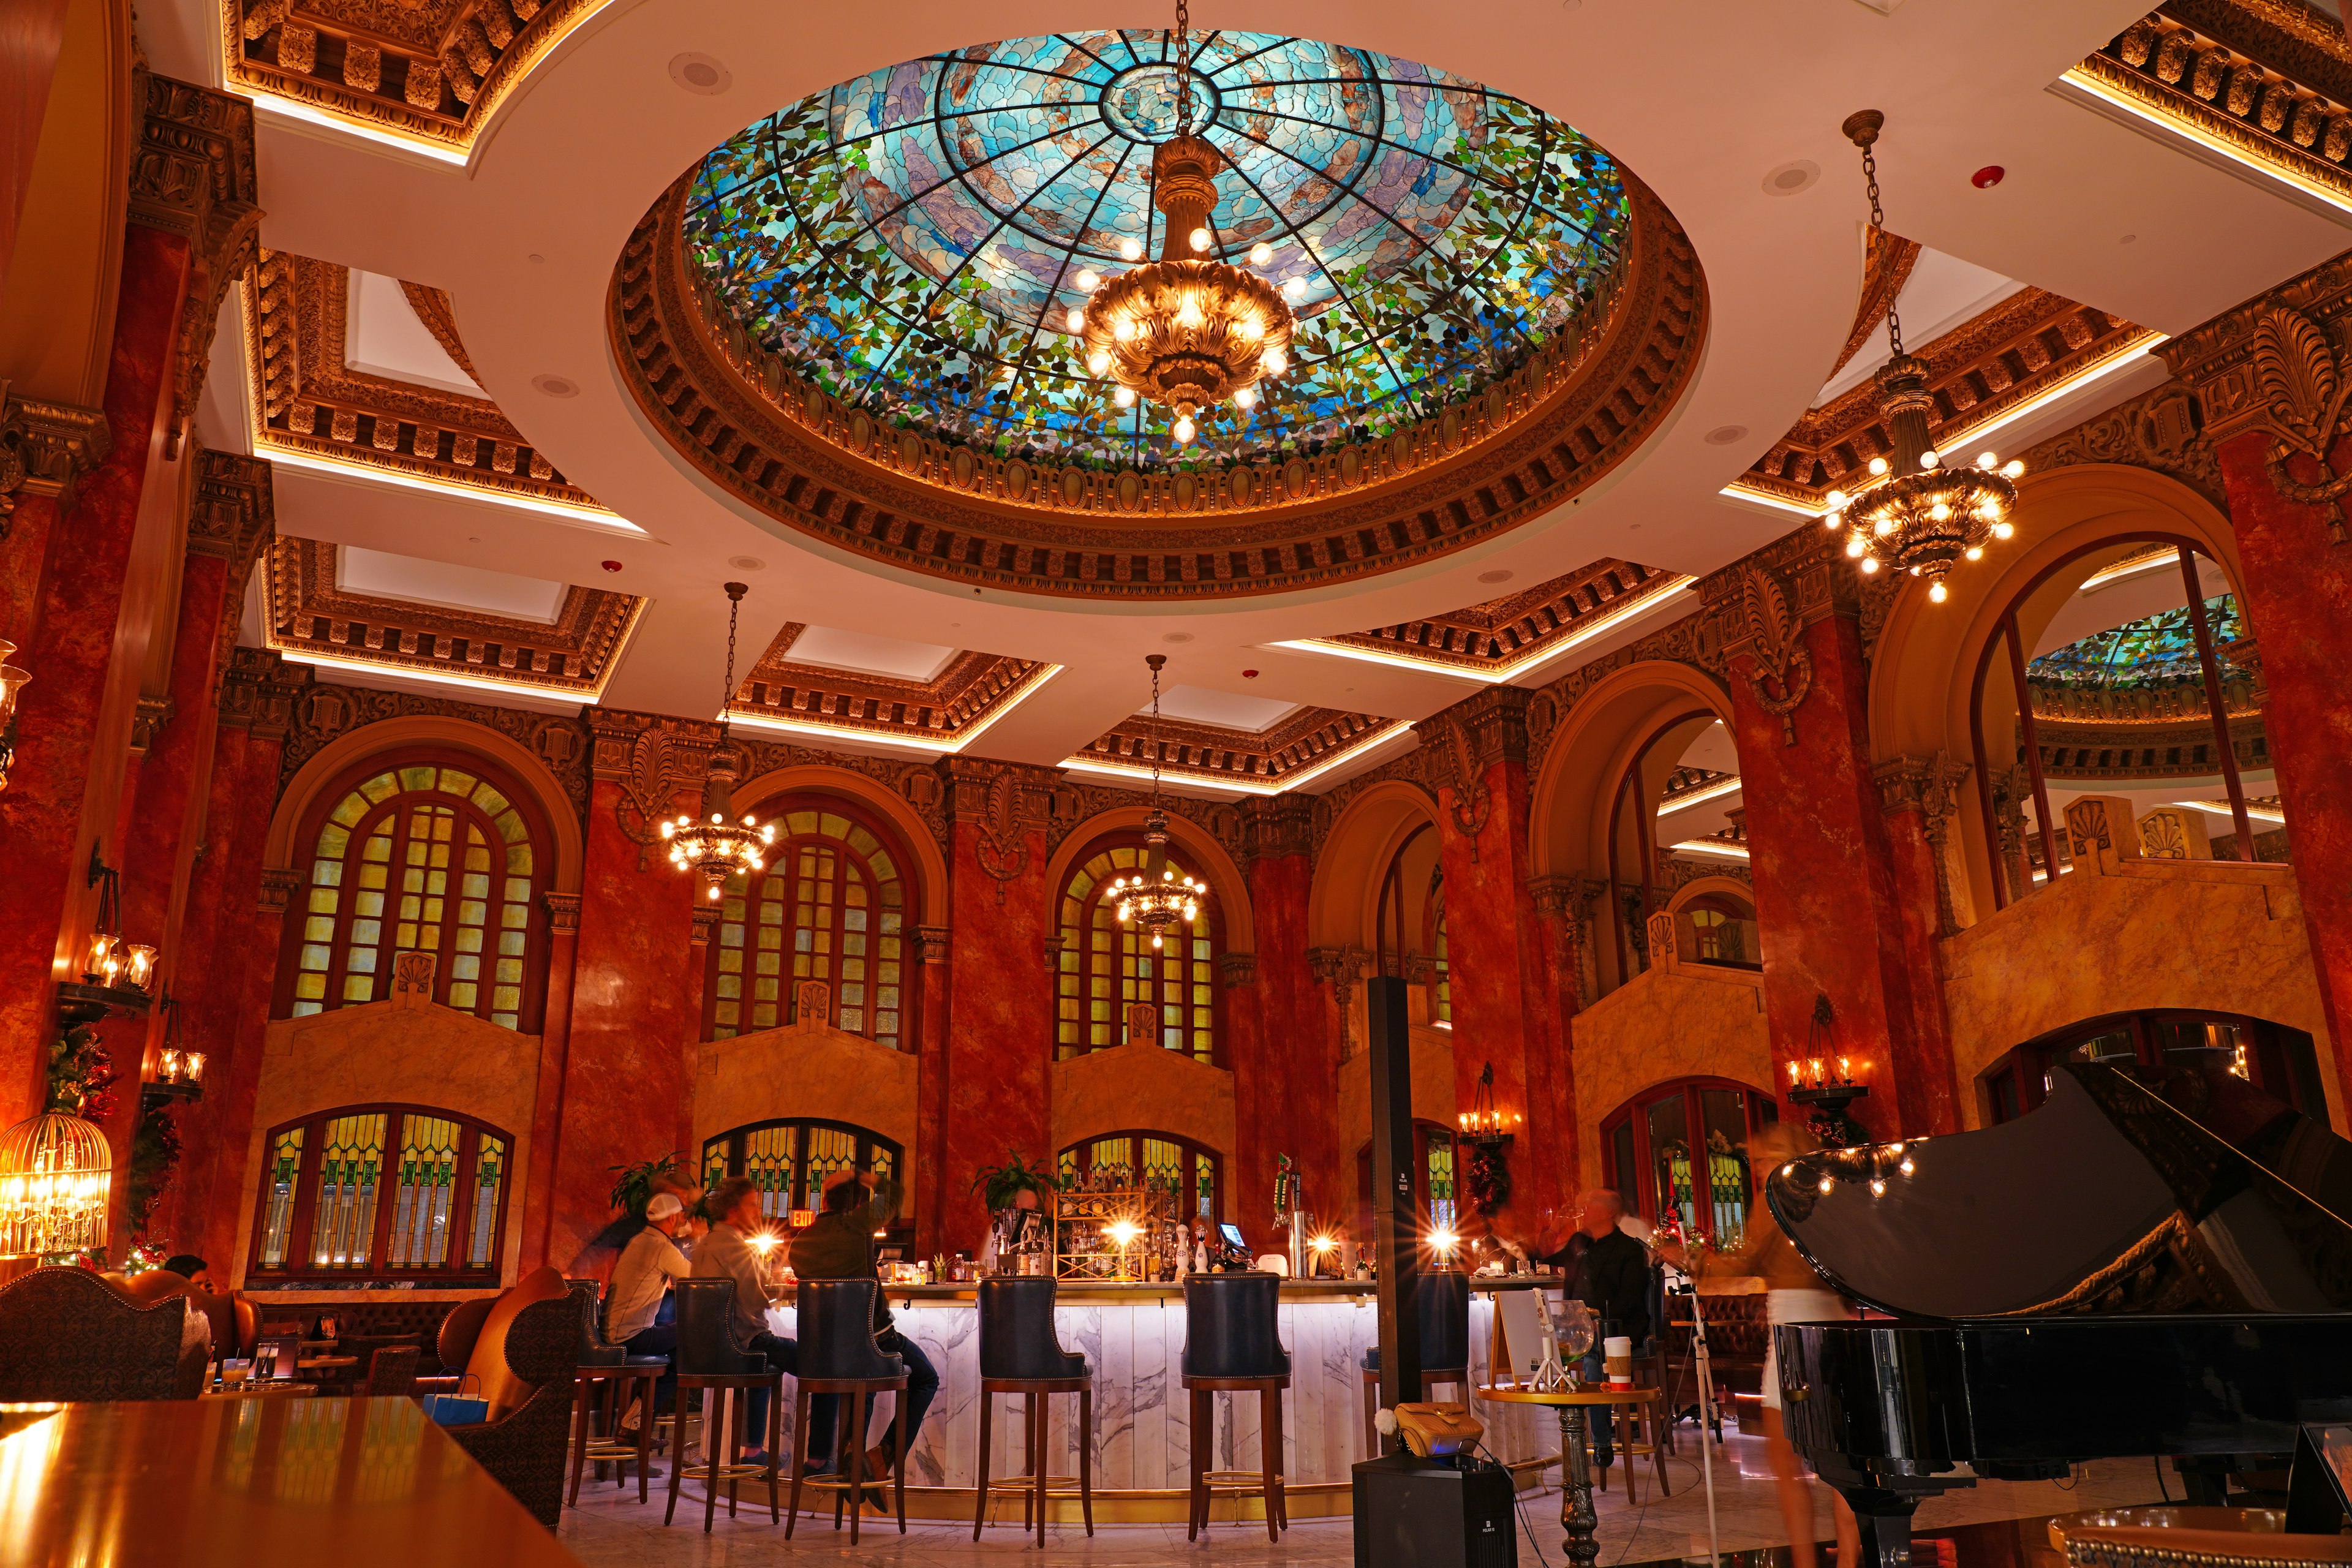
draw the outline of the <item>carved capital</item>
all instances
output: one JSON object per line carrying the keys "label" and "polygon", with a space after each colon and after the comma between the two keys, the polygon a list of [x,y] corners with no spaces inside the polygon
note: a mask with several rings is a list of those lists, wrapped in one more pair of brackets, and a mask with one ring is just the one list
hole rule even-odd
{"label": "carved capital", "polygon": [[1486,689],[1453,709],[1468,737],[1470,758],[1482,773],[1499,760],[1525,764],[1528,754],[1528,709],[1531,694],[1521,688],[1496,685]]}
{"label": "carved capital", "polygon": [[131,731],[131,748],[134,752],[143,752],[150,749],[156,734],[170,719],[174,710],[174,705],[169,698],[157,699],[142,697],[136,702]]}
{"label": "carved capital", "polygon": [[220,723],[248,729],[261,738],[281,742],[292,723],[296,696],[307,680],[307,673],[289,668],[275,651],[236,647],[220,679],[217,711]]}
{"label": "carved capital", "polygon": [[166,437],[165,456],[176,458],[200,395],[218,310],[231,286],[250,268],[257,256],[259,222],[252,103],[244,98],[150,74],[146,77],[144,114],[131,163],[130,216],[133,222],[184,236],[190,242],[190,274],[179,323],[173,416]]}
{"label": "carved capital", "polygon": [[1314,978],[1318,983],[1332,984],[1339,988],[1343,997],[1369,968],[1370,956],[1365,950],[1354,946],[1310,947],[1307,954]]}
{"label": "carved capital", "polygon": [[1239,858],[1244,868],[1259,859],[1309,853],[1314,839],[1314,803],[1311,798],[1286,794],[1269,797],[1254,797],[1240,804],[1243,851]]}
{"label": "carved capital", "polygon": [[[1817,601],[1818,619],[1833,612],[1836,595],[1830,580],[1840,574],[1807,539],[1804,551],[1780,542],[1706,581],[1707,605],[1717,621],[1726,663],[1747,658],[1738,672],[1760,709],[1782,721],[1785,744],[1797,742],[1792,715],[1809,694],[1814,679],[1811,657],[1801,637],[1807,620],[1798,606],[1805,597]],[[1792,594],[1791,584],[1764,563],[1781,554],[1794,557],[1787,564],[1796,569],[1801,590]]]}
{"label": "carved capital", "polygon": [[1255,984],[1256,959],[1255,952],[1229,952],[1219,956],[1217,965],[1223,984],[1228,989]]}
{"label": "carved capital", "polygon": [[1434,981],[1436,973],[1435,961],[1433,955],[1420,952],[1408,952],[1402,957],[1401,977],[1410,985],[1427,986]]}
{"label": "carved capital", "polygon": [[692,924],[690,937],[690,945],[698,950],[708,947],[714,938],[721,922],[723,910],[698,905],[691,912]]}
{"label": "carved capital", "polygon": [[306,879],[303,871],[292,868],[265,868],[261,873],[257,907],[257,912],[266,915],[284,915],[296,893],[303,887]]}
{"label": "carved capital", "polygon": [[1527,885],[1538,912],[1545,918],[1575,923],[1586,919],[1592,900],[1603,891],[1604,883],[1573,874],[1551,874],[1530,878]]}
{"label": "carved capital", "polygon": [[70,506],[76,484],[110,455],[113,435],[102,411],[9,395],[5,380],[0,380],[0,537],[5,537],[7,521],[22,494],[57,497],[61,510]]}
{"label": "carved capital", "polygon": [[551,933],[558,936],[577,935],[583,900],[582,895],[547,892],[541,895],[542,903],[549,915]]}
{"label": "carved capital", "polygon": [[915,926],[911,931],[917,962],[927,964],[943,964],[949,963],[951,952],[951,929],[945,926]]}
{"label": "carved capital", "polygon": [[1882,793],[1883,810],[1890,816],[1909,812],[1921,814],[1928,835],[1936,837],[1956,806],[1956,790],[1969,770],[1969,764],[1955,762],[1948,752],[1939,752],[1932,756],[1901,755],[1874,764],[1871,772]]}

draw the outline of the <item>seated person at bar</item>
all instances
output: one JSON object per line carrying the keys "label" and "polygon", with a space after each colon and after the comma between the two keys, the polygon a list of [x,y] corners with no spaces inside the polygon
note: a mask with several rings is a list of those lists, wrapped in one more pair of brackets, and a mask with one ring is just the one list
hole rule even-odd
{"label": "seated person at bar", "polygon": [[[690,1277],[690,1265],[674,1240],[684,1226],[687,1208],[677,1194],[656,1192],[646,1208],[647,1226],[626,1244],[615,1267],[606,1309],[605,1337],[635,1356],[674,1356],[677,1342],[675,1323],[658,1321],[672,1279]],[[669,1408],[676,1389],[674,1364],[656,1383],[656,1415]]]}
{"label": "seated person at bar", "polygon": [[[749,1178],[735,1175],[720,1181],[711,1190],[705,1207],[719,1217],[695,1248],[691,1278],[732,1279],[736,1286],[730,1331],[735,1346],[747,1353],[763,1353],[772,1368],[789,1373],[797,1373],[797,1344],[770,1331],[765,1313],[773,1297],[765,1277],[761,1254],[751,1239],[765,1230],[760,1191]],[[751,1390],[747,1402],[747,1444],[740,1458],[743,1464],[764,1464],[768,1389]]]}
{"label": "seated person at bar", "polygon": [[[790,1264],[800,1279],[878,1279],[872,1237],[896,1213],[901,1187],[895,1180],[878,1180],[870,1166],[862,1166],[824,1192],[825,1212],[793,1240]],[[895,1420],[902,1422],[905,1449],[911,1454],[916,1436],[939,1387],[939,1376],[921,1349],[896,1331],[878,1287],[875,1305],[877,1346],[886,1353],[904,1357],[909,1382]],[[812,1456],[831,1449],[835,1416],[834,1396],[817,1395],[811,1401],[809,1452]],[[864,1458],[863,1473],[877,1477],[887,1475],[897,1446],[888,1432]]]}
{"label": "seated person at bar", "polygon": [[187,1278],[196,1288],[208,1291],[217,1291],[205,1259],[195,1255],[183,1254],[170,1257],[162,1267],[166,1270]]}
{"label": "seated person at bar", "polygon": [[[1568,1296],[1585,1301],[1596,1322],[1595,1341],[1584,1362],[1583,1376],[1590,1383],[1604,1378],[1603,1336],[1622,1336],[1631,1339],[1637,1354],[1650,1333],[1651,1267],[1649,1254],[1641,1242],[1619,1227],[1625,1210],[1621,1195],[1610,1189],[1593,1189],[1580,1199],[1579,1226],[1562,1249],[1538,1261],[1565,1267],[1569,1274]],[[1595,1421],[1592,1426],[1594,1463],[1604,1470],[1614,1461],[1608,1421]]]}

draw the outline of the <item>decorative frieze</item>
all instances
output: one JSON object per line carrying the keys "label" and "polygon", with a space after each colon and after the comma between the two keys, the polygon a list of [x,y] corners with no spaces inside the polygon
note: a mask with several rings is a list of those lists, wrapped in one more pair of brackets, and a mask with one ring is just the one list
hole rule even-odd
{"label": "decorative frieze", "polygon": [[60,510],[70,508],[78,481],[103,462],[111,452],[112,432],[102,410],[84,409],[59,403],[19,397],[9,392],[7,381],[0,378],[0,539],[5,539],[20,495],[57,497]]}
{"label": "decorative frieze", "polygon": [[791,723],[852,733],[888,735],[947,745],[1029,696],[1056,668],[1044,662],[968,650],[957,652],[929,679],[919,680],[793,661],[791,650],[808,628],[794,622],[784,626],[740,685],[729,711],[735,718]]}
{"label": "decorative frieze", "polygon": [[1587,635],[1590,628],[1683,586],[1689,579],[1630,562],[1604,558],[1523,591],[1455,611],[1365,631],[1310,640],[1319,644],[1502,679],[1510,668],[1542,658],[1549,648]]}
{"label": "decorative frieze", "polygon": [[[1204,784],[1225,782],[1282,785],[1287,777],[1313,769],[1323,769],[1387,736],[1391,721],[1368,713],[1309,707],[1289,713],[1261,732],[1164,718],[1157,727],[1157,743],[1163,773]],[[1122,766],[1142,773],[1150,768],[1155,728],[1145,714],[1125,719],[1069,760]]]}
{"label": "decorative frieze", "polygon": [[133,222],[184,236],[190,241],[189,277],[177,330],[173,416],[165,433],[165,457],[176,458],[193,419],[207,367],[219,309],[231,286],[251,270],[257,252],[260,220],[252,104],[242,98],[148,73],[143,118],[131,168],[130,216]]}

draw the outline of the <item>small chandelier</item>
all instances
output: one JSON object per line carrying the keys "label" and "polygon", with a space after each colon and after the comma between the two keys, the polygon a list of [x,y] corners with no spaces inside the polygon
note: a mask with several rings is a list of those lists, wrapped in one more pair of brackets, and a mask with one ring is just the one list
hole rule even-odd
{"label": "small chandelier", "polygon": [[[2001,465],[1997,453],[1985,450],[1971,467],[1947,466],[1930,443],[1927,421],[1935,402],[1927,385],[1930,364],[1904,351],[1897,302],[1889,297],[1886,322],[1892,356],[1875,377],[1893,455],[1873,458],[1867,468],[1877,482],[1858,498],[1835,489],[1829,493],[1824,524],[1832,533],[1849,529],[1844,550],[1865,575],[1887,568],[1928,579],[1928,599],[1940,604],[1948,596],[1944,580],[1956,560],[1980,561],[1988,541],[2011,539],[2015,528],[2007,519],[2017,500],[2013,481],[2026,471],[2021,460]],[[1870,204],[1872,234],[1880,254],[1885,254],[1884,220],[1873,149],[1885,122],[1880,110],[1863,110],[1845,120],[1841,131],[1861,150]]]}
{"label": "small chandelier", "polygon": [[764,868],[764,849],[774,842],[774,825],[762,825],[748,815],[734,820],[730,814],[733,790],[740,778],[740,758],[730,742],[729,714],[736,691],[733,677],[740,603],[749,590],[745,584],[730,582],[722,585],[730,602],[726,681],[720,711],[720,735],[709,758],[700,815],[684,814],[659,823],[660,837],[670,844],[670,861],[677,869],[698,871],[705,880],[708,900],[718,901],[730,878]]}
{"label": "small chandelier", "polygon": [[45,1258],[104,1247],[111,1180],[111,1156],[103,1134],[91,1122],[63,1111],[51,1110],[16,1124],[0,1134],[0,1258]]}
{"label": "small chandelier", "polygon": [[[1178,0],[1171,56],[1177,79],[1176,134],[1153,151],[1154,204],[1167,219],[1160,258],[1113,276],[1092,288],[1087,307],[1069,311],[1066,325],[1083,338],[1089,373],[1118,383],[1122,405],[1139,394],[1176,414],[1172,435],[1179,446],[1193,440],[1202,411],[1228,400],[1245,409],[1255,402],[1258,380],[1284,374],[1295,320],[1280,289],[1240,267],[1201,258],[1215,242],[1210,221],[1217,197],[1214,178],[1225,161],[1205,139],[1193,133],[1188,14],[1185,0]],[[1250,261],[1262,268],[1273,259],[1273,247],[1262,241],[1251,249]],[[1129,260],[1140,259],[1141,246],[1129,239]]]}
{"label": "small chandelier", "polygon": [[1140,873],[1113,880],[1116,919],[1150,934],[1153,949],[1162,948],[1165,937],[1197,917],[1200,902],[1208,893],[1207,886],[1188,874],[1181,877],[1167,862],[1168,829],[1160,796],[1160,675],[1167,657],[1156,653],[1146,657],[1152,677],[1151,731],[1152,784],[1151,807],[1145,825],[1146,857]]}

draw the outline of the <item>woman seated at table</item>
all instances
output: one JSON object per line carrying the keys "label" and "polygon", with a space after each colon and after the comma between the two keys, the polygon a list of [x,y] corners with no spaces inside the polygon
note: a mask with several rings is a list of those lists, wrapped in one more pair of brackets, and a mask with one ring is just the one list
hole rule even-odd
{"label": "woman seated at table", "polygon": [[[886,1226],[897,1211],[900,1189],[894,1180],[878,1180],[869,1165],[838,1181],[824,1193],[825,1212],[794,1239],[789,1258],[798,1279],[878,1279],[873,1247],[873,1232]],[[903,1426],[904,1451],[911,1453],[917,1433],[939,1388],[938,1373],[918,1345],[897,1331],[878,1287],[874,1300],[877,1345],[886,1353],[903,1357],[909,1382],[895,1420]],[[814,1456],[831,1447],[835,1420],[835,1396],[819,1394],[811,1401],[809,1452]],[[890,1457],[899,1449],[887,1433],[864,1458],[862,1473],[877,1478],[890,1473]],[[867,1400],[869,1422],[873,1398]]]}

